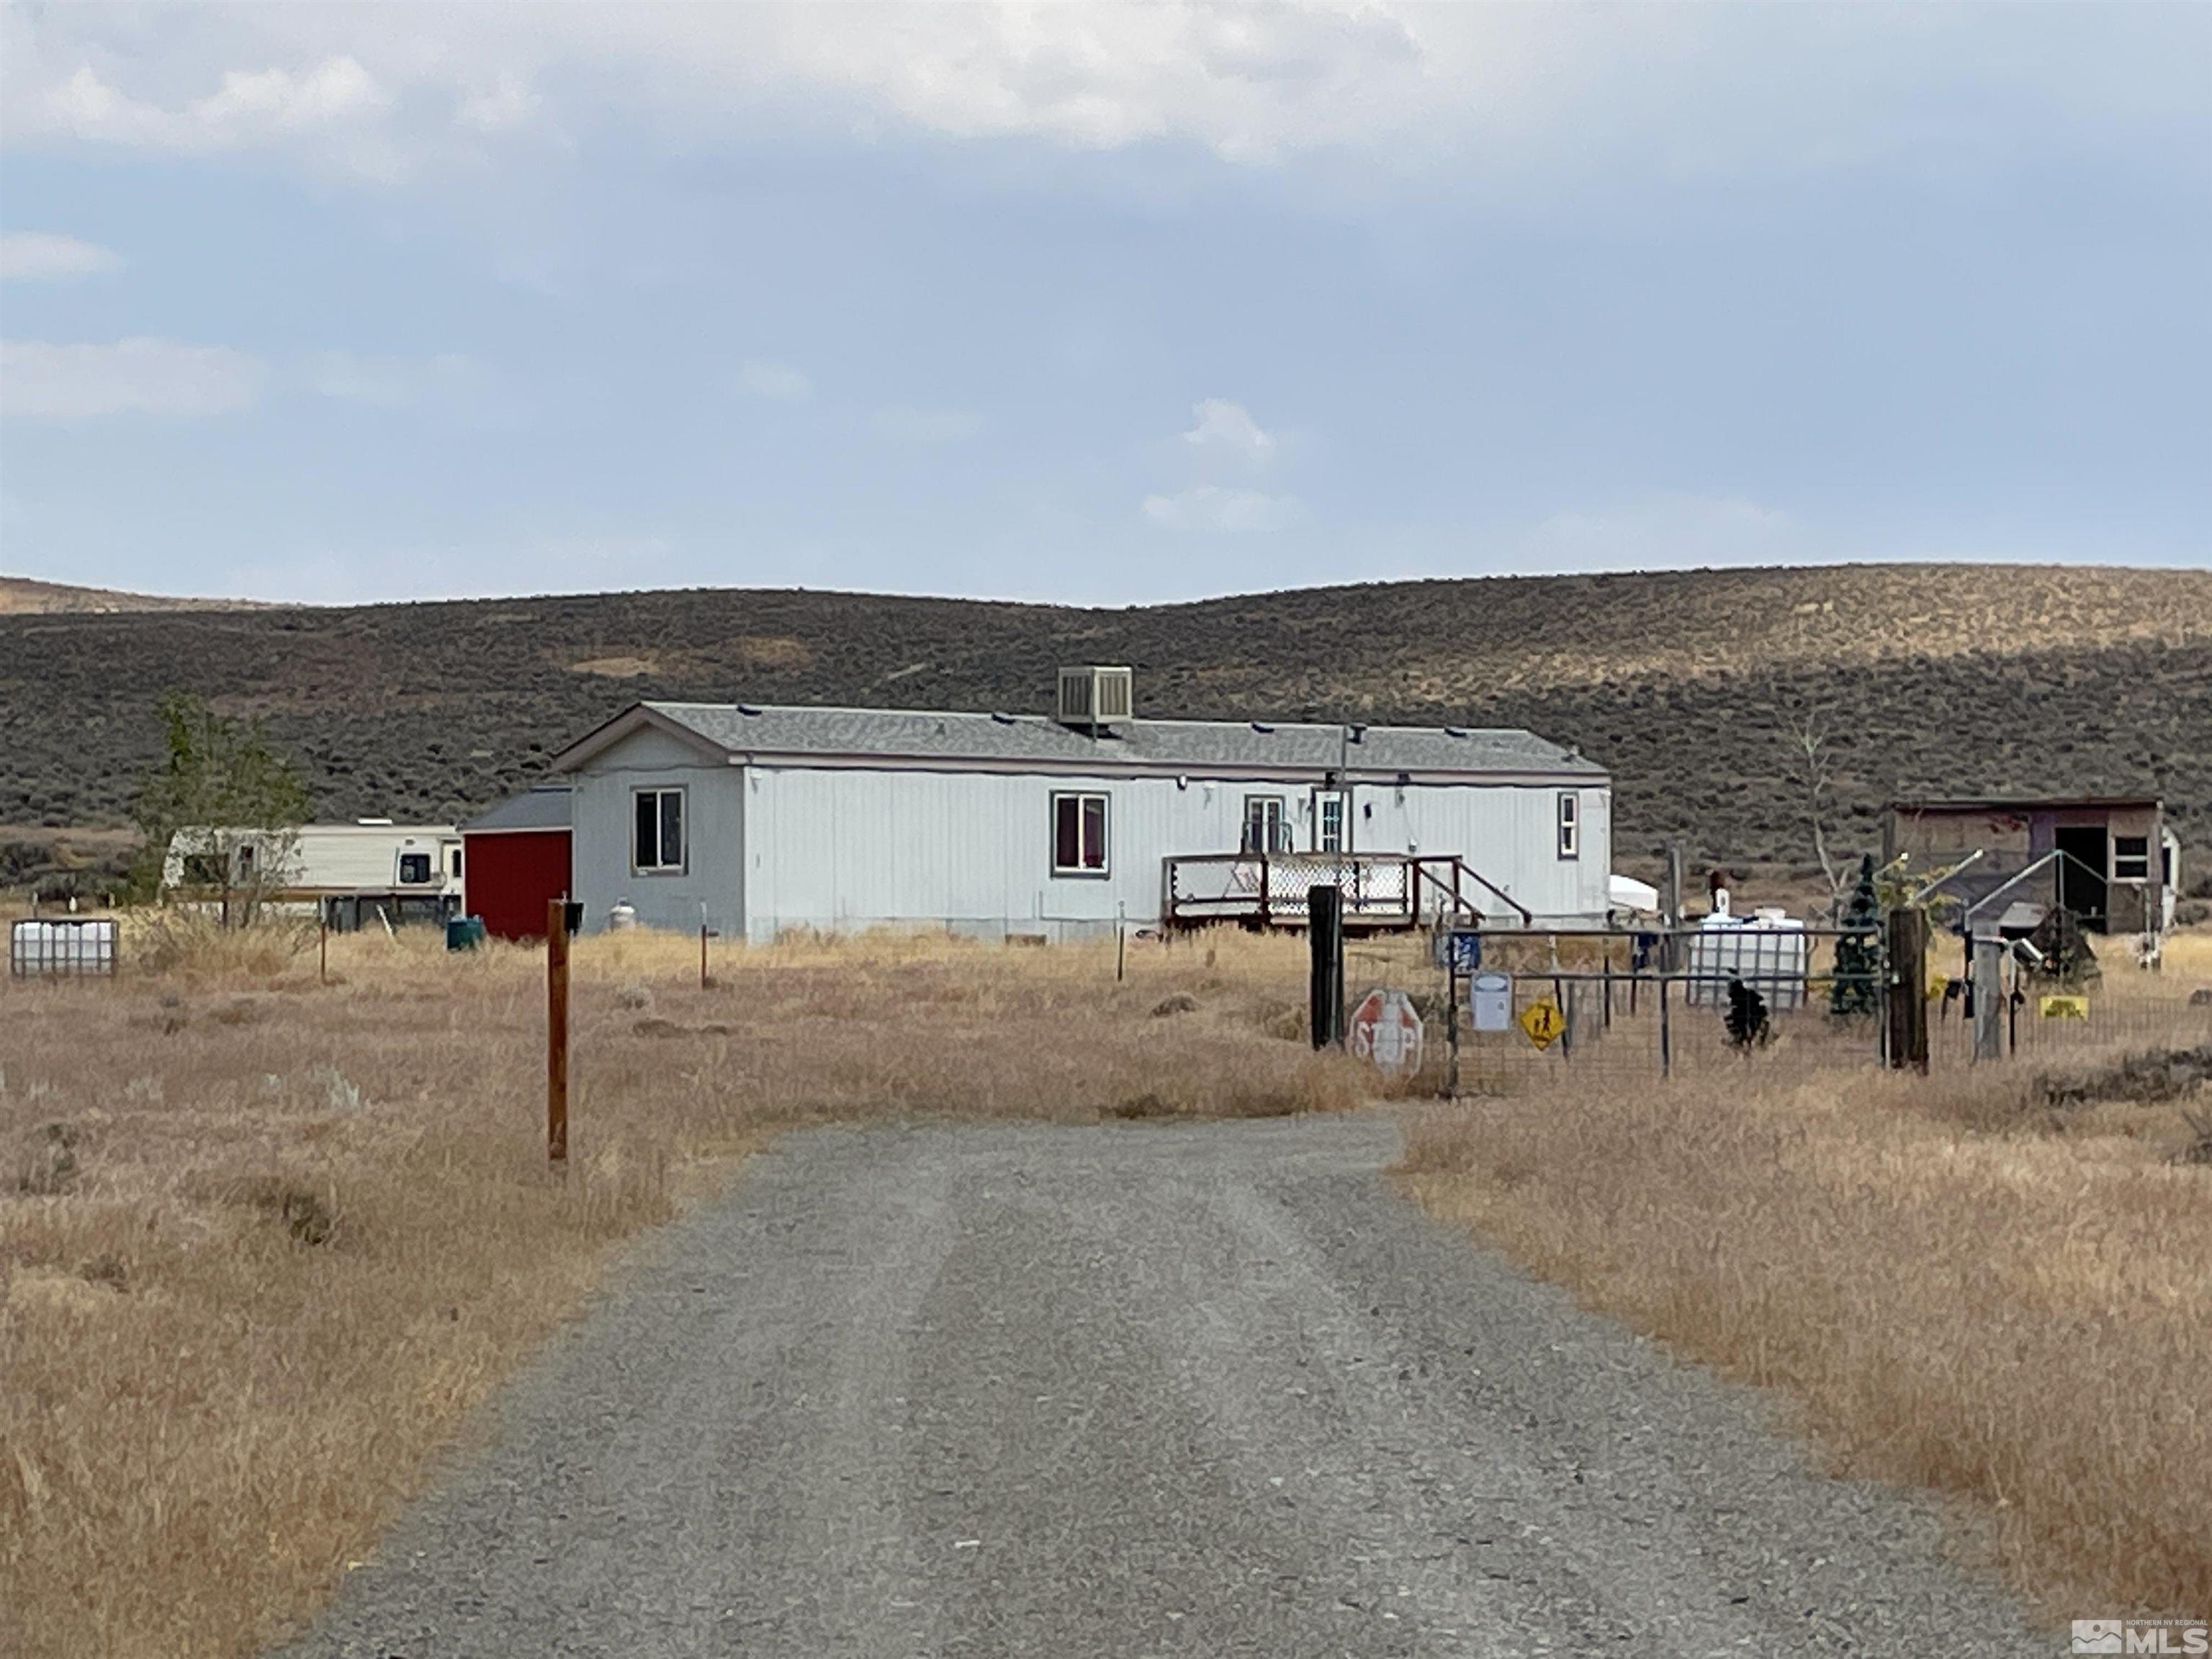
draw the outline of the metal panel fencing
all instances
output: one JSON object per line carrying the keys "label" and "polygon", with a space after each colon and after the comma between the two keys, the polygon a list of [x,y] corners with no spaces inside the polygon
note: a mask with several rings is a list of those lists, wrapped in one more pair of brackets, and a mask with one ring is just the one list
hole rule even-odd
{"label": "metal panel fencing", "polygon": [[2036,1084],[2126,1056],[2212,1044],[2212,1000],[2193,1001],[2190,978],[2118,965],[2083,979],[2062,981],[2014,955],[1983,966],[1978,987],[1959,940],[1933,942],[1917,974],[1889,962],[1882,933],[1795,925],[1789,927],[1626,931],[1453,930],[1429,939],[1370,939],[1347,951],[1351,994],[1380,985],[1407,988],[1429,1028],[1422,1084],[1441,1093],[1515,1092],[1527,1086],[1633,1086],[1659,1078],[1814,1077],[1891,1066],[1893,1012],[1912,996],[1924,1016],[1928,1072],[1956,1076],[1972,1067]]}

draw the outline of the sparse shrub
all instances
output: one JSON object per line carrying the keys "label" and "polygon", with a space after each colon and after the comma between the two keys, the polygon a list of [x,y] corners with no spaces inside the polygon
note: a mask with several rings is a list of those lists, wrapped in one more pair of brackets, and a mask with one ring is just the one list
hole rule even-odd
{"label": "sparse shrub", "polygon": [[362,1091],[336,1066],[319,1064],[312,1070],[311,1078],[326,1110],[337,1113],[349,1114],[359,1111],[364,1104]]}
{"label": "sparse shrub", "polygon": [[112,1252],[103,1252],[81,1263],[77,1275],[87,1282],[103,1285],[120,1294],[129,1290],[129,1266],[123,1257]]}
{"label": "sparse shrub", "polygon": [[337,1231],[337,1218],[331,1204],[309,1186],[288,1177],[270,1175],[242,1182],[237,1189],[238,1199],[276,1221],[296,1243],[317,1247],[329,1242]]}
{"label": "sparse shrub", "polygon": [[2033,1085],[2036,1096],[2051,1107],[2064,1109],[2101,1101],[2155,1103],[2187,1097],[2212,1080],[2212,1042],[2190,1048],[2163,1048],[2125,1055],[2118,1060],[2087,1071],[2037,1074]]}
{"label": "sparse shrub", "polygon": [[65,1121],[51,1121],[34,1128],[19,1153],[15,1184],[18,1192],[35,1195],[58,1195],[70,1191],[76,1185],[81,1170],[76,1150],[80,1138],[76,1127]]}

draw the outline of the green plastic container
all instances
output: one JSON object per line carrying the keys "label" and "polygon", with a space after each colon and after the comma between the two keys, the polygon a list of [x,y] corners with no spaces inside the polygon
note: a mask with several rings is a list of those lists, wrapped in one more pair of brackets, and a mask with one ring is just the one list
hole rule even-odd
{"label": "green plastic container", "polygon": [[455,916],[448,919],[446,924],[446,941],[448,951],[473,950],[483,942],[486,937],[485,927],[481,916]]}

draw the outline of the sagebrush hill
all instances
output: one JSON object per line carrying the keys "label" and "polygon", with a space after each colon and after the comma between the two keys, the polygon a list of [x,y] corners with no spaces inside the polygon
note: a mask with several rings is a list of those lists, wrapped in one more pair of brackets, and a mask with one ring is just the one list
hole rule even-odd
{"label": "sagebrush hill", "polygon": [[1818,733],[1833,775],[1832,840],[1850,852],[1874,846],[1881,804],[1900,795],[2143,793],[2163,796],[2184,843],[2212,854],[2212,571],[1911,565],[1433,580],[1292,591],[1160,606],[1102,609],[779,590],[698,590],[338,608],[117,609],[129,596],[99,594],[96,610],[0,608],[0,836],[119,825],[158,747],[153,700],[171,687],[258,718],[301,766],[320,816],[460,818],[530,781],[562,745],[639,697],[1046,711],[1058,664],[1132,663],[1140,712],[1158,717],[1282,717],[1526,726],[1595,757],[1616,778],[1616,861],[1641,867],[1666,837],[1685,837],[1694,861],[1801,869],[1812,859],[1800,734]]}

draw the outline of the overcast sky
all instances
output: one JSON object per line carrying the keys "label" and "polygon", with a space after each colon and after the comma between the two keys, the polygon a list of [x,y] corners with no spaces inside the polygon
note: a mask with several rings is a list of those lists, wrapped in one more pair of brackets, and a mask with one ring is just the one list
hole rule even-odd
{"label": "overcast sky", "polygon": [[1044,8],[129,8],[13,4],[0,14],[0,572],[123,587],[320,601],[682,585],[795,585],[1118,603],[1394,576],[1893,557],[2212,563],[2212,6]]}

